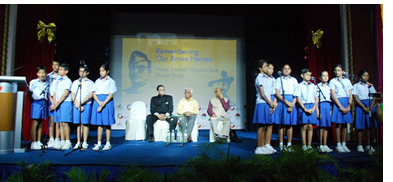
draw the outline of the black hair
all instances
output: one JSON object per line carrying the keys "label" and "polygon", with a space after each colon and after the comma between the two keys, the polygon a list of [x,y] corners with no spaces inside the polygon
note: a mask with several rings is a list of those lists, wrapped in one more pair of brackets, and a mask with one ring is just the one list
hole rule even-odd
{"label": "black hair", "polygon": [[340,69],[344,70],[341,64],[337,64],[334,68],[335,69],[337,67],[342,68]]}
{"label": "black hair", "polygon": [[79,70],[81,67],[82,69],[83,67],[85,72],[89,72],[89,69],[86,65],[86,67],[82,65],[80,65]]}
{"label": "black hair", "polygon": [[160,87],[166,88],[162,85],[158,85],[157,87],[157,91],[158,91]]}
{"label": "black hair", "polygon": [[258,60],[258,68],[264,67],[263,66],[266,62],[267,64],[267,60],[263,59],[259,59],[261,60]]}
{"label": "black hair", "polygon": [[56,63],[60,64],[60,61],[54,59],[53,61],[52,59],[52,63],[54,62],[58,62]]}
{"label": "black hair", "polygon": [[45,70],[43,71],[47,72],[47,68],[44,66],[38,66],[36,70],[38,72],[40,70]]}
{"label": "black hair", "polygon": [[101,65],[100,68],[102,67],[104,70],[109,71],[109,67],[108,63],[105,63]]}
{"label": "black hair", "polygon": [[67,63],[63,63],[59,66],[61,67],[65,70],[69,71],[70,68],[68,64]]}
{"label": "black hair", "polygon": [[312,71],[311,70],[307,68],[304,68],[301,70],[301,74],[304,74],[308,72],[312,73]]}
{"label": "black hair", "polygon": [[328,72],[327,70],[324,70],[320,72],[318,76],[321,77],[322,77],[322,73],[325,72],[329,73]]}
{"label": "black hair", "polygon": [[274,68],[274,65],[271,63],[267,63],[267,67],[269,67],[271,64]]}
{"label": "black hair", "polygon": [[369,73],[368,70],[364,69],[362,71],[361,69],[358,73],[358,78],[360,79],[364,73],[367,73],[365,72]]}

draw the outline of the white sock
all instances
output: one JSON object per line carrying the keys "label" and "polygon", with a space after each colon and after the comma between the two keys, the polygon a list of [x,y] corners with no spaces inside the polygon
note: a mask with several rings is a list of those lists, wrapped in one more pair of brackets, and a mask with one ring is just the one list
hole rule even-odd
{"label": "white sock", "polygon": [[290,141],[289,143],[288,141],[287,146],[291,146],[292,145]]}
{"label": "white sock", "polygon": [[49,141],[54,141],[54,140],[53,136],[52,139],[51,137]]}
{"label": "white sock", "polygon": [[67,140],[64,142],[69,143],[70,143],[70,140]]}
{"label": "white sock", "polygon": [[106,145],[111,145],[110,142],[106,142]]}
{"label": "white sock", "polygon": [[101,141],[99,141],[98,140],[97,145],[101,145]]}
{"label": "white sock", "polygon": [[60,141],[60,138],[56,138],[55,141]]}
{"label": "white sock", "polygon": [[87,144],[87,142],[83,142],[83,144]]}
{"label": "white sock", "polygon": [[341,143],[337,143],[337,146],[340,147],[341,145]]}
{"label": "white sock", "polygon": [[280,141],[279,146],[283,146],[283,142],[281,142]]}
{"label": "white sock", "polygon": [[342,142],[342,146],[346,146],[346,142]]}
{"label": "white sock", "polygon": [[36,143],[37,142],[32,142],[32,145],[35,145]]}

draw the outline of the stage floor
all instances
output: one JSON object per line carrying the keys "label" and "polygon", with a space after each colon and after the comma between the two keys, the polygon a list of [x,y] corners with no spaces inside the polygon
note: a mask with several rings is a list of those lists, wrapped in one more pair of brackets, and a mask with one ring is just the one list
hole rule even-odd
{"label": "stage floor", "polygon": [[[45,153],[40,157],[42,150],[28,150],[24,153],[18,153],[4,154],[0,155],[0,165],[11,167],[23,161],[27,163],[40,163],[44,161],[51,161],[53,166],[64,167],[68,168],[72,166],[105,166],[109,167],[113,170],[123,168],[132,164],[142,167],[156,168],[158,172],[170,172],[174,167],[184,165],[188,159],[196,157],[200,153],[198,145],[204,142],[208,142],[209,134],[209,130],[199,130],[198,142],[185,143],[183,147],[180,147],[180,144],[170,144],[167,148],[164,142],[156,142],[150,143],[146,141],[124,141],[125,130],[113,130],[111,139],[112,149],[108,151],[98,152],[91,150],[96,142],[96,131],[91,131],[89,138],[89,149],[80,151],[78,150],[73,152],[66,156],[63,155],[72,150],[63,151],[59,150],[45,150]],[[237,135],[243,141],[240,143],[231,143],[230,154],[235,156],[240,155],[243,159],[254,154],[256,143],[256,132],[237,131]],[[357,166],[375,160],[375,158],[364,153],[356,152],[356,143],[349,143],[347,144],[352,153],[340,153],[334,152],[328,154],[341,165],[346,165]],[[272,140],[272,146],[278,150],[278,135],[273,133]],[[74,145],[76,141],[76,135],[74,131],[71,136],[71,141]],[[296,137],[293,141],[294,145],[301,143]],[[31,142],[24,141],[22,146],[29,146]],[[276,157],[281,154],[278,152],[270,156]],[[312,144],[314,148],[318,146],[317,142]],[[223,144],[227,148],[230,144]],[[328,146],[333,149],[335,146]]]}

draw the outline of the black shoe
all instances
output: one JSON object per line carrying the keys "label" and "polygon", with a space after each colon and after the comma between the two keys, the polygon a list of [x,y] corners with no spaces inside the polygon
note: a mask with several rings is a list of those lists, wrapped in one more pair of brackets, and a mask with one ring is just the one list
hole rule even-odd
{"label": "black shoe", "polygon": [[150,138],[148,140],[149,143],[154,142],[154,136],[150,136]]}
{"label": "black shoe", "polygon": [[237,136],[236,131],[234,130],[230,130],[230,138],[231,142],[233,142],[237,143],[242,142]]}

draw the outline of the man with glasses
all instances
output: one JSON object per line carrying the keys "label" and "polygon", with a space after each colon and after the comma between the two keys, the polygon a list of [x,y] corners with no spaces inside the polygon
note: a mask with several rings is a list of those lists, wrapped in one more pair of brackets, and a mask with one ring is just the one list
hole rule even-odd
{"label": "man with glasses", "polygon": [[173,100],[172,96],[168,95],[165,95],[165,87],[162,85],[158,85],[157,88],[158,95],[151,98],[150,106],[150,110],[151,114],[148,115],[146,119],[147,127],[147,139],[150,143],[154,141],[153,131],[154,129],[153,124],[158,120],[167,121],[170,125],[170,130],[174,130],[176,126],[177,122],[177,118],[171,118],[171,117],[173,110]]}
{"label": "man with glasses", "polygon": [[143,53],[139,51],[133,51],[130,58],[129,65],[129,77],[132,83],[131,87],[124,90],[128,93],[138,93],[142,92],[145,85],[146,85],[150,75],[151,71],[151,61],[147,58],[146,54]]}
{"label": "man with glasses", "polygon": [[[207,111],[210,117],[210,120],[211,126],[215,135],[219,138],[223,140],[227,138],[229,136],[230,126],[230,121],[226,112],[227,112],[230,106],[230,102],[228,98],[224,98],[222,90],[220,87],[216,87],[214,91],[216,97],[215,97],[209,101],[209,105]],[[218,129],[218,125],[221,120],[222,124],[222,129]]]}
{"label": "man with glasses", "polygon": [[183,130],[187,130],[187,141],[190,142],[192,141],[191,134],[193,130],[195,122],[197,115],[199,112],[199,106],[198,102],[194,99],[192,98],[193,90],[190,88],[185,88],[185,98],[181,99],[178,104],[177,107],[177,114],[181,117],[181,121],[180,123],[181,127]]}

